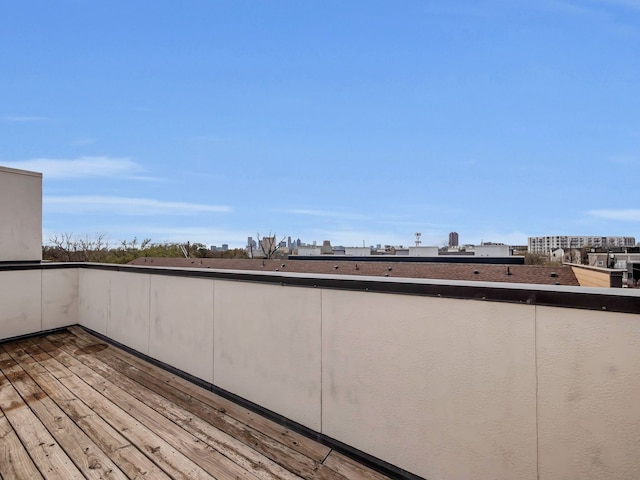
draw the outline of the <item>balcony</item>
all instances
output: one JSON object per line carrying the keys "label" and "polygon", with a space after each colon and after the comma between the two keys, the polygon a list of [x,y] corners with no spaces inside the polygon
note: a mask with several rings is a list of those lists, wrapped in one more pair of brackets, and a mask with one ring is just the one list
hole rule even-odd
{"label": "balcony", "polygon": [[[6,394],[8,380],[2,381],[0,458],[29,458],[45,478],[48,470],[35,461],[50,446],[64,450],[59,468],[89,465],[82,475],[98,475],[110,461],[131,478],[106,445],[96,448],[101,460],[81,462],[62,446],[99,431],[85,422],[97,422],[120,442],[122,456],[134,451],[149,478],[178,477],[178,473],[203,471],[218,478],[415,478],[479,479],[634,478],[640,469],[640,291],[591,288],[329,275],[80,264],[48,265],[0,265],[0,338],[5,339],[0,367],[8,379],[19,377],[13,393]],[[50,421],[70,428],[47,427],[50,436],[30,452],[28,439],[15,412],[33,420],[37,408],[50,412]],[[97,402],[104,391],[115,396]]]}

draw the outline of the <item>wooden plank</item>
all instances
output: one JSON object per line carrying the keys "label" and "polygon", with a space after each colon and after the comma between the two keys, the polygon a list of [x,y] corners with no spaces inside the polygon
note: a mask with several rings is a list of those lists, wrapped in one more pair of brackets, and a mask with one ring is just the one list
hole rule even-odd
{"label": "wooden plank", "polygon": [[[17,362],[13,365],[3,369],[3,373],[24,400],[26,404],[38,418],[51,434],[80,471],[89,479],[101,479],[105,478],[126,480],[126,477],[104,452],[90,439],[86,435],[30,377]],[[12,358],[5,349],[0,349],[0,362],[8,360]]]}
{"label": "wooden plank", "polygon": [[333,450],[324,461],[324,465],[341,474],[348,479],[357,480],[388,480],[388,477],[377,472]]}
{"label": "wooden plank", "polygon": [[[169,419],[142,401],[147,396],[156,395],[133,382],[126,383],[129,379],[110,369],[90,355],[80,355],[76,358],[72,356],[75,347],[65,343],[60,349],[67,354],[64,361],[59,357],[63,363],[68,362],[67,367],[76,373],[95,388],[99,388],[115,403],[125,410],[133,412],[137,420],[154,430],[164,432],[168,442],[178,449],[211,474],[225,478],[245,478],[255,480],[259,478],[252,473],[254,469],[272,480],[273,476],[268,475],[270,463],[266,458],[252,454],[254,460],[240,454],[239,446],[228,445],[223,454],[207,443],[201,442],[199,438],[173,421],[179,416],[178,408],[165,400],[165,411],[170,411],[173,418]],[[183,413],[181,424],[189,425],[194,417]],[[244,465],[240,465],[225,455],[230,454]],[[275,465],[271,465],[275,470],[279,470]]]}
{"label": "wooden plank", "polygon": [[49,355],[47,359],[39,359],[41,364],[65,386],[76,394],[83,402],[132,443],[137,446],[159,466],[173,478],[186,480],[195,479],[213,479],[213,477],[149,428],[140,422],[132,415],[113,403],[101,393],[110,393],[99,387],[95,389],[66,367],[62,361],[69,363],[68,353],[60,352],[53,356]]}
{"label": "wooden plank", "polygon": [[[224,418],[230,417],[245,425],[249,426],[253,431],[257,431],[319,463],[327,456],[331,449],[305,436],[292,431],[229,400],[223,398],[184,379],[126,352],[110,345],[109,350],[111,354],[125,361],[166,386],[173,386],[178,395],[182,394],[185,401],[197,400],[224,414]],[[95,344],[101,341],[92,336],[80,327],[69,327],[69,331],[83,341]],[[73,339],[71,335],[66,333],[58,339]],[[252,439],[247,439],[249,443],[254,443]]]}
{"label": "wooden plank", "polygon": [[4,347],[20,365],[43,390],[88,437],[131,479],[140,479],[149,478],[163,480],[171,478],[119,433],[81,401],[42,366],[22,348],[24,344],[12,343]]}
{"label": "wooden plank", "polygon": [[0,410],[0,478],[11,479],[32,479],[37,480],[43,478],[23,445],[3,413]]}
{"label": "wooden plank", "polygon": [[[4,374],[0,371],[0,405],[7,419],[41,473],[48,479],[83,479],[84,477],[64,451],[22,399]],[[3,370],[7,366],[3,365]]]}
{"label": "wooden plank", "polygon": [[[42,347],[53,352],[61,348],[69,354],[74,354],[88,367],[121,386],[145,403],[190,431],[206,442],[225,441],[215,430],[219,429],[261,451],[265,450],[269,456],[305,478],[319,480],[353,479],[372,480],[381,480],[389,478],[321,445],[324,454],[323,464],[313,461],[306,463],[302,469],[288,458],[293,453],[283,444],[253,428],[261,422],[253,422],[262,418],[250,412],[251,416],[246,416],[243,408],[191,383],[115,347],[106,344],[77,327],[72,327],[72,334],[66,333],[57,334],[53,341],[41,343]],[[249,418],[252,427],[225,413],[225,408],[219,409],[219,399],[229,403],[243,419]],[[286,429],[268,420],[263,419],[277,430],[280,436]],[[275,445],[278,452],[275,456],[268,451]],[[301,437],[308,443],[320,445],[305,437]],[[314,449],[312,444],[311,449],[317,456],[319,450]],[[258,477],[264,478],[254,471]],[[175,411],[175,406],[181,407]],[[284,459],[278,456],[284,454]],[[307,457],[306,462],[312,460]]]}
{"label": "wooden plank", "polygon": [[[341,478],[326,470],[324,466],[264,434],[228,416],[200,401],[164,384],[157,379],[148,376],[139,371],[134,367],[129,366],[126,371],[128,377],[155,392],[172,403],[179,406],[194,417],[193,418],[224,432],[230,436],[257,451],[295,474],[305,478]],[[96,355],[119,372],[121,367],[126,368],[119,360],[106,357],[106,351]],[[196,425],[191,421],[192,426]]]}
{"label": "wooden plank", "polygon": [[[177,424],[233,461],[254,474],[258,478],[270,480],[278,479],[289,480],[297,480],[301,478],[245,443],[237,439],[213,425],[208,421],[179,406],[174,402],[164,396],[146,388],[123,374],[115,367],[110,366],[108,362],[112,357],[107,349],[94,355],[82,355],[78,359],[104,378],[121,387],[134,397],[173,422]],[[214,416],[220,416],[220,412],[210,409]],[[273,444],[277,443],[266,436],[266,440]],[[259,446],[268,450],[263,444],[259,443],[253,447]],[[303,458],[313,466],[311,459]],[[300,456],[296,451],[287,452]],[[278,444],[281,448],[286,448],[282,444]]]}
{"label": "wooden plank", "polygon": [[[201,419],[236,438],[298,476],[311,479],[343,480],[343,476],[319,463],[306,457],[265,435],[229,417],[199,401],[187,396],[182,392],[161,382],[157,379],[139,371],[136,367],[114,358],[114,346],[104,349],[92,347],[98,344],[91,336],[81,338],[66,337],[62,343],[68,351],[90,351],[103,362],[111,366],[111,370],[106,370],[86,355],[77,356],[91,368],[100,370],[101,375],[115,383],[127,385],[127,391],[134,393],[143,385],[149,388],[141,391],[137,397],[146,402],[156,398],[149,393],[149,389],[159,394],[162,399],[168,398],[171,405],[177,404],[195,417],[187,423],[193,428],[204,423],[198,423],[196,419]],[[179,420],[169,411],[170,419],[184,426],[184,420]],[[135,377],[136,382],[133,382],[119,372],[125,373],[131,378]],[[155,404],[151,406],[156,410],[160,407]],[[195,435],[202,435],[204,431],[198,431]],[[269,464],[264,464],[258,471],[262,473],[262,468]],[[215,395],[210,392],[205,392],[210,396]],[[248,453],[245,447],[242,451]],[[222,452],[229,455],[227,451]]]}
{"label": "wooden plank", "polygon": [[[74,395],[41,365],[34,360],[34,362],[25,362],[20,364],[35,379],[45,379],[39,385],[96,444],[111,457],[114,462],[130,479],[150,479],[169,480],[169,476],[165,473],[139,450]],[[36,351],[29,354],[38,353],[48,360],[49,356],[32,346]],[[61,370],[61,377],[70,375]],[[20,348],[25,347],[24,343],[20,343]]]}
{"label": "wooden plank", "polygon": [[113,349],[107,349],[94,355],[110,369],[106,370],[98,363],[94,363],[84,355],[82,359],[91,368],[100,370],[101,375],[115,383],[125,386],[126,390],[153,408],[190,431],[205,441],[209,442],[227,456],[244,465],[248,462],[252,469],[257,463],[261,467],[254,473],[258,476],[262,475],[262,470],[274,468],[273,473],[287,479],[293,474],[274,467],[279,464],[290,472],[294,472],[299,475],[311,475],[319,467],[317,463],[310,459],[246,425],[171,387],[166,385],[111,354]]}

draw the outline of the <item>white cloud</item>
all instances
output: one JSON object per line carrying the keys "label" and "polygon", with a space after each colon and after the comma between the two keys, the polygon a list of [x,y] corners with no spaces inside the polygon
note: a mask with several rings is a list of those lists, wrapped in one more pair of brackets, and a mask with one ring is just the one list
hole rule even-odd
{"label": "white cloud", "polygon": [[143,170],[141,166],[127,158],[118,158],[102,156],[88,156],[75,159],[60,159],[40,158],[22,161],[3,163],[8,167],[39,172],[43,173],[45,179],[62,179],[96,177],[105,177],[128,176],[134,174]]}
{"label": "white cloud", "polygon": [[610,209],[599,209],[601,210],[596,210],[588,211],[589,215],[610,220],[629,221],[640,221],[640,209],[622,209],[618,210]]}
{"label": "white cloud", "polygon": [[231,208],[226,206],[180,202],[172,202],[143,198],[103,196],[45,196],[43,200],[44,208],[50,213],[80,214],[95,213],[107,213],[117,215],[139,216],[144,215],[195,215],[205,213],[223,213],[230,212]]}

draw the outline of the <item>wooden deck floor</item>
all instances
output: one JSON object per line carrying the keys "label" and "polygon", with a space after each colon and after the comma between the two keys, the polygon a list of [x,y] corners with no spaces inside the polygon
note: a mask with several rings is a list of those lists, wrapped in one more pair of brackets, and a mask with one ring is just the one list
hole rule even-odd
{"label": "wooden deck floor", "polygon": [[357,463],[332,450],[153,365],[99,340],[76,326],[67,331],[0,346],[0,478],[5,479],[114,479],[137,478],[162,479],[305,479],[336,480],[355,479],[378,480],[388,478]]}

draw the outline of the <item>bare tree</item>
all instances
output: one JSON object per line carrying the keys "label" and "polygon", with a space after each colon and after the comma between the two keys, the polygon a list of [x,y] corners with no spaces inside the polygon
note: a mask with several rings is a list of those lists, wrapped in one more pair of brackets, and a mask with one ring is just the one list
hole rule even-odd
{"label": "bare tree", "polygon": [[282,253],[278,245],[287,239],[285,235],[280,241],[281,242],[276,242],[276,234],[270,232],[269,236],[263,237],[261,239],[259,232],[257,234],[257,243],[263,257],[267,259],[278,258]]}
{"label": "bare tree", "polygon": [[64,233],[59,236],[55,235],[49,238],[50,241],[54,248],[56,256],[60,258],[60,260],[68,262],[74,261],[78,248],[78,242],[74,240],[72,233]]}
{"label": "bare tree", "polygon": [[95,238],[91,238],[87,235],[78,239],[76,242],[79,247],[79,252],[81,255],[81,261],[86,262],[102,262],[106,257],[109,246],[108,241],[106,241],[106,234],[102,233],[98,233]]}

